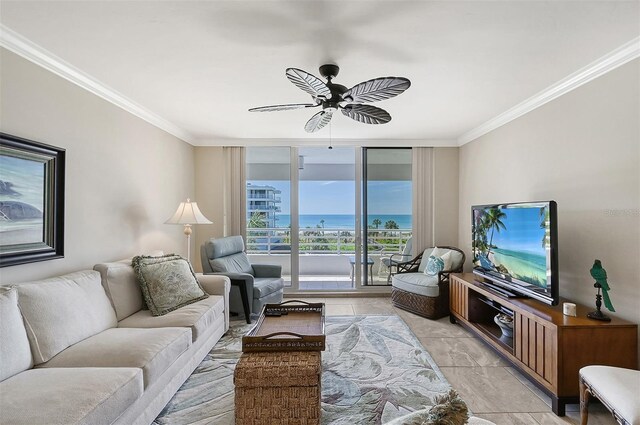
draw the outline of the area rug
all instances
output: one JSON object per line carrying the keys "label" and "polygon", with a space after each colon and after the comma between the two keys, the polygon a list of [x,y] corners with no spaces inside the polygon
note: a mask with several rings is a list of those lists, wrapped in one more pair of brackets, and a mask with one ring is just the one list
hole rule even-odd
{"label": "area rug", "polygon": [[[432,405],[434,397],[447,391],[450,386],[435,364],[432,358],[399,316],[331,316],[326,319],[326,349],[322,354],[322,425],[383,424],[398,416]],[[234,399],[233,370],[241,354],[241,337],[252,325],[232,325],[232,329],[221,339],[184,384],[153,423],[159,425],[215,424],[234,425]]]}

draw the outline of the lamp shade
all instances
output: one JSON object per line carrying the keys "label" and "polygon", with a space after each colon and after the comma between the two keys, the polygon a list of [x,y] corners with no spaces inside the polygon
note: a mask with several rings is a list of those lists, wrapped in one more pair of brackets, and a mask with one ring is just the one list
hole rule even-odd
{"label": "lamp shade", "polygon": [[176,211],[174,215],[165,222],[167,224],[212,224],[212,222],[205,217],[201,212],[198,207],[196,202],[192,202],[188,198],[186,202],[181,202]]}

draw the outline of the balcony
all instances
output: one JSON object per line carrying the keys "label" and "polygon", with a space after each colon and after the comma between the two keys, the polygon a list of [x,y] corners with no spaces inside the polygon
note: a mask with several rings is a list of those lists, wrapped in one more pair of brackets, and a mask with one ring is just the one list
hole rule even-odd
{"label": "balcony", "polygon": [[[353,270],[352,261],[355,255],[355,229],[321,228],[307,228],[299,230],[299,289],[304,290],[348,290],[354,288]],[[286,286],[291,286],[291,244],[291,228],[270,228],[247,229],[247,238],[246,249],[253,263],[280,264],[283,268],[283,275]],[[411,229],[368,229],[367,234],[369,258],[374,263],[369,265],[370,275],[368,281],[363,285],[372,286],[387,286],[388,270],[380,262],[381,257],[401,252],[407,240],[411,235]]]}

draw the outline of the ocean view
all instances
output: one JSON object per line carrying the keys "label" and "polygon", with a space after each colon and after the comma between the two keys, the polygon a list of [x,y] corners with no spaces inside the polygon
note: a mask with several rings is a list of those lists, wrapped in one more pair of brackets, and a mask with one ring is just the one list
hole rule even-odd
{"label": "ocean view", "polygon": [[[347,214],[322,214],[318,215],[304,214],[299,217],[300,228],[305,228],[307,227],[314,228],[318,225],[322,225],[320,220],[324,220],[324,228],[345,229],[354,229],[355,223],[355,216]],[[387,221],[394,220],[400,229],[411,229],[412,225],[411,215],[389,215],[381,214],[379,215],[371,215],[369,218],[369,225],[373,226],[373,219],[379,219],[382,223],[377,227],[384,230],[384,225]],[[277,217],[277,227],[288,227],[291,222],[291,217],[287,214],[279,214]]]}

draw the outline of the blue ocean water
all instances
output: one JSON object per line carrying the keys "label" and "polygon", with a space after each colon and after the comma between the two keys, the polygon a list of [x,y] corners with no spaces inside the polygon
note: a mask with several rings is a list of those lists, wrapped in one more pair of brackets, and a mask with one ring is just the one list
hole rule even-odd
{"label": "blue ocean water", "polygon": [[[346,214],[323,214],[319,215],[303,214],[299,216],[299,225],[301,229],[306,227],[315,228],[317,225],[324,226],[324,228],[342,229],[354,229],[355,225],[355,216]],[[412,215],[389,215],[381,214],[379,215],[373,215],[369,216],[369,225],[374,227],[373,220],[378,219],[382,222],[377,228],[383,229],[386,222],[392,220],[397,224],[400,229],[412,229]],[[287,214],[278,214],[277,227],[288,227],[291,222],[291,217]],[[324,219],[324,223],[320,222]]]}

